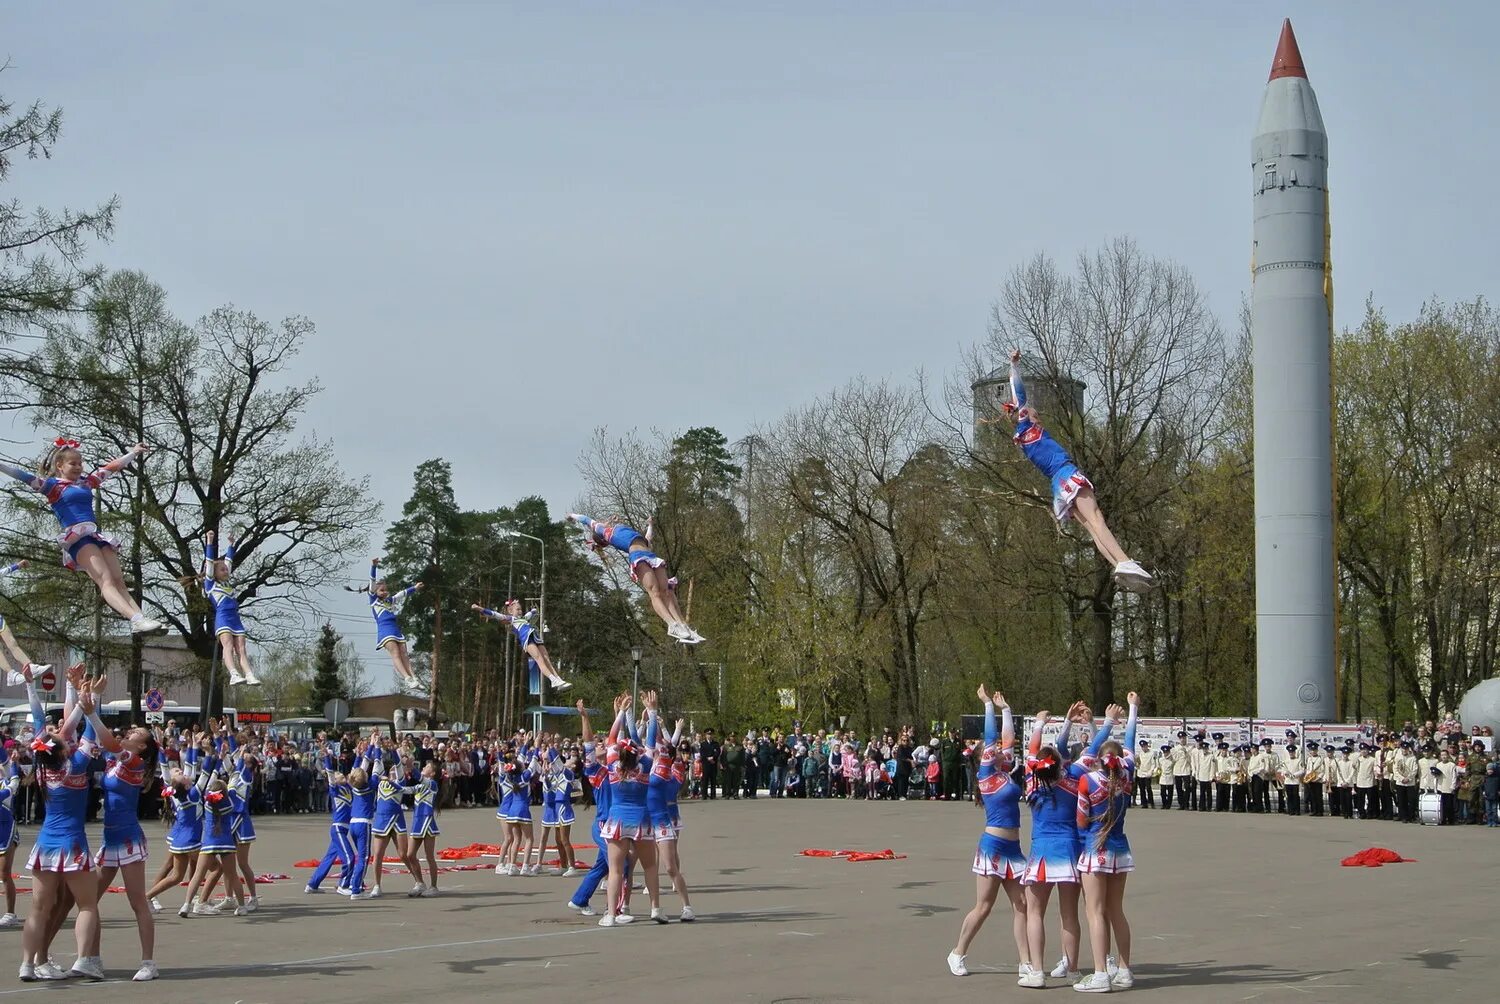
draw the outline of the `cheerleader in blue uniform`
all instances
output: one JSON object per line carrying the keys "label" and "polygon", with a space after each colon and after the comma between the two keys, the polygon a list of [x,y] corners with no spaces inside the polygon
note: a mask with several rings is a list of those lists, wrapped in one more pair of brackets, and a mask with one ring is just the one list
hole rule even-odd
{"label": "cheerleader in blue uniform", "polygon": [[424,586],[421,581],[392,593],[385,580],[379,576],[380,558],[372,558],[369,586],[361,587],[360,592],[367,592],[371,614],[375,619],[377,630],[376,649],[388,652],[398,679],[398,686],[410,694],[421,689],[409,659],[406,639],[400,628],[396,614],[402,602]]}
{"label": "cheerleader in blue uniform", "polygon": [[[1083,845],[1078,864],[1086,897],[1095,972],[1074,985],[1080,992],[1108,992],[1112,989],[1128,989],[1134,985],[1130,968],[1131,932],[1122,907],[1126,882],[1134,862],[1124,827],[1125,817],[1132,800],[1135,763],[1133,754],[1138,712],[1138,695],[1133,691],[1128,696],[1129,714],[1122,743],[1111,739],[1099,746],[1099,757],[1092,769],[1080,779],[1077,803],[1077,825],[1083,832]],[[1118,724],[1120,709],[1112,705],[1105,728]],[[1117,969],[1109,953],[1112,930],[1118,955]]]}
{"label": "cheerleader in blue uniform", "polygon": [[14,815],[14,801],[22,779],[16,760],[11,757],[8,749],[0,742],[0,774],[4,779],[0,783],[0,870],[0,881],[3,881],[6,900],[6,912],[0,919],[0,928],[13,928],[23,926],[15,913],[17,891],[13,873],[15,850],[19,843],[19,830]]}
{"label": "cheerleader in blue uniform", "polygon": [[211,772],[199,772],[195,781],[183,769],[174,769],[164,774],[163,797],[169,801],[173,810],[173,820],[167,835],[168,859],[148,894],[152,911],[160,912],[162,907],[158,897],[190,879],[194,862],[201,846],[203,829],[202,793],[212,776]]}
{"label": "cheerleader in blue uniform", "polygon": [[350,771],[348,778],[352,797],[349,836],[354,852],[354,865],[349,887],[351,898],[370,898],[364,894],[363,878],[370,851],[371,829],[375,811],[376,791],[366,770],[356,766]]}
{"label": "cheerleader in blue uniform", "polygon": [[231,535],[222,556],[216,556],[216,537],[214,531],[208,531],[205,538],[205,555],[202,574],[197,578],[206,597],[215,608],[215,634],[220,644],[224,664],[229,673],[231,685],[260,685],[249,663],[247,652],[247,633],[240,616],[237,598],[229,582],[235,557],[236,542]]}
{"label": "cheerleader in blue uniform", "polygon": [[609,547],[625,554],[631,577],[645,590],[654,610],[667,626],[668,636],[685,644],[695,645],[706,640],[689,626],[679,604],[663,559],[651,550],[652,522],[648,520],[646,532],[642,533],[632,528],[610,522],[601,522],[580,514],[570,513],[568,519],[588,530],[587,545],[602,556]]}
{"label": "cheerleader in blue uniform", "polygon": [[[411,838],[411,857],[419,863],[425,855],[430,880],[420,895],[428,899],[439,895],[435,838],[441,834],[436,819],[440,789],[438,767],[436,761],[430,761],[423,766],[415,791]],[[420,885],[420,870],[418,874]]]}
{"label": "cheerleader in blue uniform", "polygon": [[75,440],[58,438],[43,464],[43,474],[36,475],[10,463],[0,462],[0,471],[43,495],[59,521],[62,531],[57,538],[63,553],[65,566],[70,570],[83,569],[94,582],[106,603],[120,615],[130,619],[132,633],[158,633],[165,629],[161,623],[145,616],[130,594],[118,558],[118,541],[100,532],[95,512],[93,492],[109,477],[125,469],[137,458],[145,455],[148,447],[138,443],[131,451],[88,474],[84,474],[80,444]]}
{"label": "cheerleader in blue uniform", "polygon": [[328,794],[331,817],[329,846],[303,891],[310,894],[321,892],[320,886],[336,862],[342,868],[336,890],[341,894],[349,894],[355,862],[355,851],[350,836],[350,826],[353,804],[353,791],[346,777],[336,768],[332,750],[325,744],[319,766],[326,774],[328,782]]}
{"label": "cheerleader in blue uniform", "polygon": [[211,868],[215,868],[223,876],[229,901],[235,904],[233,912],[235,916],[247,916],[239,874],[234,857],[237,847],[233,805],[224,781],[216,776],[208,785],[203,798],[204,817],[203,836],[195,869],[180,916],[219,914],[222,907],[198,900],[197,895]]}
{"label": "cheerleader in blue uniform", "polygon": [[[227,765],[226,787],[232,810],[232,821],[236,842],[234,861],[239,870],[245,889],[245,910],[248,914],[258,909],[259,903],[256,893],[255,873],[251,863],[251,846],[256,838],[250,811],[256,757],[240,744],[235,736],[229,734],[221,751]],[[205,894],[205,899],[212,890],[215,880],[210,880],[209,889]]]}
{"label": "cheerleader in blue uniform", "polygon": [[397,762],[386,771],[381,771],[377,761],[372,757],[365,763],[373,778],[378,777],[374,817],[372,824],[374,881],[368,890],[360,894],[357,898],[377,898],[382,895],[381,882],[385,852],[394,836],[398,855],[416,882],[408,896],[419,897],[425,889],[420,868],[408,840],[408,828],[402,798],[417,791],[415,786],[406,784],[405,772],[410,762]]}
{"label": "cheerleader in blue uniform", "polygon": [[[1002,887],[1012,907],[1013,935],[1020,958],[1019,975],[1023,977],[1032,971],[1027,936],[1027,911],[1023,882],[1027,861],[1019,843],[1021,786],[1013,779],[1015,734],[1012,710],[998,690],[991,698],[982,684],[976,692],[984,705],[984,741],[976,773],[976,783],[986,820],[971,870],[976,874],[976,904],[962,922],[958,943],[948,957],[950,972],[957,976],[967,976],[966,957],[971,944],[991,912]],[[1001,728],[996,736],[996,705],[1002,710]]]}
{"label": "cheerleader in blue uniform", "polygon": [[[592,866],[567,904],[568,908],[584,916],[595,916],[590,902],[598,887],[608,877],[609,869],[608,843],[601,834],[601,826],[610,809],[610,787],[607,782],[607,757],[604,743],[594,743],[590,722],[581,699],[576,705],[581,721],[581,735],[584,759],[583,774],[594,794],[594,816],[590,830],[597,849]],[[615,698],[614,705],[617,718],[623,706],[624,695]],[[629,889],[630,871],[627,863],[625,887]]]}
{"label": "cheerleader in blue uniform", "polygon": [[536,663],[541,672],[546,675],[555,690],[560,692],[569,689],[573,685],[562,678],[552,663],[538,626],[534,623],[539,612],[535,609],[523,614],[520,599],[509,599],[500,612],[476,604],[471,604],[471,609],[488,618],[510,626],[515,633],[518,642],[525,654]]}
{"label": "cheerleader in blue uniform", "polygon": [[1058,523],[1065,523],[1075,511],[1101,554],[1111,563],[1115,580],[1121,587],[1140,593],[1148,592],[1154,583],[1153,577],[1126,553],[1110,530],[1098,505],[1093,486],[1061,445],[1054,440],[1039,423],[1035,409],[1029,405],[1019,369],[1020,350],[1011,352],[1010,375],[1012,400],[1002,405],[1003,414],[1017,424],[1013,439],[1026,457],[1052,482],[1053,514]]}
{"label": "cheerleader in blue uniform", "polygon": [[[10,669],[4,655],[0,653],[0,668],[7,669],[7,683],[11,686],[19,686],[24,684],[28,678],[27,674],[38,675],[51,668],[49,664],[33,664],[29,656],[21,647],[2,614],[0,614],[0,638],[21,669]],[[28,566],[29,562],[23,559],[0,569],[0,575],[7,576],[12,575]]]}
{"label": "cheerleader in blue uniform", "polygon": [[85,683],[81,665],[68,669],[69,682],[62,725],[52,732],[46,724],[44,710],[33,685],[27,685],[35,738],[31,741],[38,785],[46,800],[46,815],[27,863],[33,878],[33,901],[23,932],[23,960],[18,974],[23,981],[66,978],[67,974],[48,962],[49,925],[60,912],[65,892],[70,894],[78,909],[75,931],[77,958],[70,973],[95,980],[104,979],[101,965],[86,952],[99,931],[98,888],[93,871],[93,862],[84,828],[90,781],[90,756],[73,741],[85,710],[78,701],[77,688]]}
{"label": "cheerleader in blue uniform", "polygon": [[495,874],[522,876],[539,874],[539,866],[531,867],[530,860],[534,839],[530,800],[531,782],[538,775],[539,763],[534,750],[530,746],[531,736],[528,732],[517,749],[504,755],[497,765],[496,785],[499,798],[496,817],[502,822],[505,836]]}
{"label": "cheerleader in blue uniform", "polygon": [[631,701],[627,696],[622,714],[618,716],[610,733],[608,747],[609,781],[611,788],[609,815],[601,827],[601,836],[608,842],[609,872],[607,891],[608,910],[599,920],[599,926],[609,927],[626,922],[627,914],[615,915],[622,899],[627,863],[632,858],[643,866],[647,891],[653,901],[659,900],[656,849],[646,804],[653,761],[639,745],[620,735]]}
{"label": "cheerleader in blue uniform", "polygon": [[657,892],[651,903],[651,919],[661,925],[669,922],[660,908],[659,872],[665,871],[683,905],[680,919],[688,923],[695,920],[686,883],[681,871],[678,848],[678,840],[682,826],[677,804],[677,795],[686,776],[677,753],[684,722],[678,719],[673,735],[668,739],[658,739],[656,695],[652,691],[645,696],[648,713],[646,748],[654,752],[647,796],[647,811],[651,823],[658,863]]}
{"label": "cheerleader in blue uniform", "polygon": [[[1045,913],[1054,886],[1058,889],[1063,935],[1065,975],[1075,970],[1081,933],[1078,921],[1079,884],[1076,863],[1082,846],[1076,822],[1077,781],[1086,771],[1108,733],[1108,724],[1098,732],[1081,763],[1067,762],[1068,734],[1073,719],[1092,720],[1088,707],[1079,701],[1070,708],[1056,745],[1042,746],[1042,730],[1049,717],[1045,710],[1038,713],[1026,760],[1026,795],[1032,811],[1032,843],[1023,880],[1027,896],[1028,955],[1033,964],[1045,957]],[[1045,972],[1032,967],[1017,982],[1022,986],[1037,988],[1045,987]]]}
{"label": "cheerleader in blue uniform", "polygon": [[546,856],[546,849],[550,842],[555,842],[559,856],[559,865],[551,871],[553,875],[577,875],[570,840],[570,827],[575,818],[571,802],[571,789],[575,774],[561,756],[559,749],[554,745],[548,748],[545,755],[545,764],[540,773],[543,802],[542,835],[538,851],[538,867]]}
{"label": "cheerleader in blue uniform", "polygon": [[[145,782],[155,774],[161,751],[156,737],[146,728],[134,728],[118,739],[98,718],[91,692],[80,697],[86,711],[85,749],[100,748],[113,760],[103,778],[103,839],[94,865],[99,871],[98,894],[101,899],[118,870],[136,920],[142,951],[142,962],[133,980],[139,982],[154,980],[159,975],[154,960],[154,919],[146,884],[147,841],[139,820],[139,798]],[[99,934],[95,932],[87,954],[92,958],[100,958]],[[94,686],[102,686],[102,679]]]}

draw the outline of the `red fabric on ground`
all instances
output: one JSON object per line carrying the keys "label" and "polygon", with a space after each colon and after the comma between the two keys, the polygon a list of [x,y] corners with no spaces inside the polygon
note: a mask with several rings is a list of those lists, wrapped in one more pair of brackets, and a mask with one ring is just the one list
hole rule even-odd
{"label": "red fabric on ground", "polygon": [[1343,859],[1340,864],[1345,867],[1380,867],[1385,864],[1392,863],[1414,863],[1416,859],[1408,859],[1391,850],[1377,847],[1364,850]]}
{"label": "red fabric on ground", "polygon": [[830,858],[841,857],[851,862],[860,862],[904,859],[906,855],[898,855],[888,848],[880,851],[863,851],[847,849],[834,850],[818,849],[805,849],[799,852],[803,856],[823,858]]}

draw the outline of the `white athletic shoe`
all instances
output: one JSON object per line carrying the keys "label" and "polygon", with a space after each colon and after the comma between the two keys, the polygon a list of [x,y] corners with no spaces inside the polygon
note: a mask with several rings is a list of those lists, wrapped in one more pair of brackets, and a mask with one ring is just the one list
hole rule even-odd
{"label": "white athletic shoe", "polygon": [[102,981],[105,977],[99,957],[80,957],[73,963],[68,975],[98,981]]}
{"label": "white athletic shoe", "polygon": [[596,912],[592,908],[588,903],[581,906],[575,904],[570,900],[565,904],[569,909],[582,916],[594,916]]}
{"label": "white athletic shoe", "polygon": [[1121,587],[1133,592],[1140,593],[1148,592],[1154,585],[1154,577],[1134,560],[1126,560],[1116,565],[1113,571],[1113,577]]}
{"label": "white athletic shoe", "polygon": [[[158,898],[153,897],[149,899],[148,905],[153,914],[158,914],[162,912],[164,908]],[[0,921],[4,921],[1,917]]]}
{"label": "white athletic shoe", "polygon": [[380,898],[383,894],[380,884],[377,884],[370,887],[365,894],[367,898]]}
{"label": "white athletic shoe", "polygon": [[1032,968],[1027,972],[1018,978],[1018,986],[1029,988],[1046,988],[1046,976],[1042,971]]}
{"label": "white athletic shoe", "polygon": [[966,956],[958,954],[954,952],[950,952],[947,958],[948,967],[952,975],[961,977],[969,974],[966,965]]}
{"label": "white athletic shoe", "polygon": [[252,913],[258,910],[260,904],[257,895],[251,895],[245,899],[243,904],[247,913]]}
{"label": "white athletic shoe", "polygon": [[650,919],[654,922],[661,925],[665,925],[669,923],[669,919],[665,916],[659,908],[651,908]]}
{"label": "white athletic shoe", "polygon": [[[7,686],[14,687],[20,686],[27,682],[26,677],[21,673],[15,670],[10,670],[7,674],[6,682]],[[24,980],[29,981],[34,979],[34,975],[20,977]],[[30,972],[30,968],[28,964],[23,964],[23,968]]]}
{"label": "white athletic shoe", "polygon": [[37,978],[33,964],[29,962],[22,962],[19,967],[18,978],[24,982],[35,982]]}
{"label": "white athletic shoe", "polygon": [[696,645],[706,642],[706,638],[690,627],[688,630],[689,637],[685,640],[687,644]]}
{"label": "white athletic shoe", "polygon": [[246,916],[253,911],[243,904],[237,906],[232,910],[232,915],[238,917]]}
{"label": "white athletic shoe", "polygon": [[601,916],[597,922],[598,926],[603,927],[611,927],[615,926],[615,918],[606,913],[605,915]]}
{"label": "white athletic shoe", "polygon": [[374,898],[379,894],[373,888],[350,894],[351,900],[366,900]]}
{"label": "white athletic shoe", "polygon": [[1133,974],[1129,968],[1118,968],[1111,976],[1111,983],[1117,989],[1129,989],[1134,987]]}
{"label": "white athletic shoe", "polygon": [[525,874],[529,876],[539,876],[541,873],[541,866],[539,863],[530,865],[528,869],[526,869]]}
{"label": "white athletic shoe", "polygon": [[336,888],[337,894],[345,896],[353,896],[353,890],[346,886],[340,886]]}
{"label": "white athletic shoe", "polygon": [[187,918],[193,911],[194,902],[190,901],[185,903],[179,908],[178,913],[179,917]]}
{"label": "white athletic shoe", "polygon": [[696,920],[696,916],[693,910],[690,906],[684,906],[680,915],[680,921],[685,922],[692,922]]}
{"label": "white athletic shoe", "polygon": [[565,691],[572,688],[573,684],[565,680],[560,679],[552,683],[552,686],[555,691],[560,692]]}
{"label": "white athletic shoe", "polygon": [[440,891],[438,887],[434,886],[429,886],[421,894],[422,898],[434,898],[440,896]]}
{"label": "white athletic shoe", "polygon": [[1081,977],[1080,969],[1069,969],[1069,961],[1065,955],[1052,970],[1051,975],[1054,978],[1072,978]]}
{"label": "white athletic shoe", "polygon": [[44,963],[35,965],[35,975],[42,980],[64,980],[68,978],[68,971],[61,967],[50,957]]}
{"label": "white athletic shoe", "polygon": [[323,893],[323,890],[307,884],[304,889],[304,894],[319,894]]}
{"label": "white athletic shoe", "polygon": [[417,898],[421,897],[426,888],[425,884],[422,882],[417,882],[409,892],[408,895],[409,898]]}
{"label": "white athletic shoe", "polygon": [[673,622],[667,626],[667,633],[670,638],[685,643],[689,643],[692,632],[686,623],[679,622]]}
{"label": "white athletic shoe", "polygon": [[200,901],[193,906],[192,911],[195,916],[216,916],[222,913],[221,905],[206,903]]}
{"label": "white athletic shoe", "polygon": [[561,872],[561,877],[574,877],[582,873],[577,867],[570,866]]}
{"label": "white athletic shoe", "polygon": [[620,913],[615,915],[615,924],[627,924],[632,923],[634,919],[633,915],[626,913]]}
{"label": "white athletic shoe", "polygon": [[142,982],[154,980],[159,976],[159,971],[154,961],[147,960],[142,963],[136,974],[132,977],[132,981],[137,982]]}
{"label": "white athletic shoe", "polygon": [[138,618],[133,618],[130,623],[132,634],[153,634],[165,632],[165,627],[161,622],[147,617],[142,616]]}
{"label": "white athletic shoe", "polygon": [[14,928],[23,926],[23,922],[13,913],[7,913],[0,917],[0,928]]}
{"label": "white athletic shoe", "polygon": [[251,672],[247,672],[244,677],[244,683],[249,686],[261,686],[261,681]]}
{"label": "white athletic shoe", "polygon": [[1106,960],[1106,971],[1112,978],[1118,970],[1117,959],[1112,955],[1107,955]]}
{"label": "white athletic shoe", "polygon": [[1080,979],[1072,986],[1075,991],[1086,993],[1106,993],[1112,990],[1111,980],[1108,972],[1095,972]]}

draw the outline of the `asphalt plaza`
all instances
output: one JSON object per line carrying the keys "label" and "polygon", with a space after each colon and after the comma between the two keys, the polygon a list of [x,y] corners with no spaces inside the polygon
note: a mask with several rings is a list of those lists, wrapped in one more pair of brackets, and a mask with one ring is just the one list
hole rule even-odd
{"label": "asphalt plaza", "polygon": [[[103,953],[110,980],[100,984],[0,984],[0,1000],[50,993],[124,1001],[343,1002],[610,997],[627,1001],[971,1001],[981,996],[1027,997],[1038,992],[1017,987],[1008,920],[999,906],[971,951],[969,978],[949,976],[943,960],[973,899],[972,855],[983,817],[970,803],[784,801],[684,803],[683,865],[700,921],[661,927],[646,921],[645,895],[635,894],[636,924],[607,930],[563,907],[577,879],[495,876],[490,869],[445,873],[439,898],[410,900],[405,872],[385,878],[383,899],[354,903],[334,894],[304,895],[307,870],[291,867],[326,847],[325,817],[256,817],[255,870],[290,874],[290,879],[259,887],[263,908],[252,916],[178,919],[171,894],[158,921],[156,957],[164,975],[155,984],[130,984],[140,951],[123,895],[106,896]],[[1163,1001],[1347,1001],[1490,992],[1482,973],[1497,944],[1488,895],[1497,837],[1484,827],[1440,828],[1377,822],[1180,812],[1132,810],[1128,822],[1138,866],[1125,901],[1134,932],[1135,994]],[[440,847],[499,841],[492,809],[442,812]],[[801,857],[802,848],[888,848],[907,858],[863,863]],[[1339,859],[1368,846],[1388,846],[1417,862],[1380,868],[1340,868]],[[1048,932],[1048,965],[1060,954],[1054,903]],[[165,841],[159,827],[150,827],[155,871]],[[55,945],[59,959],[71,959],[71,929]],[[4,931],[17,960],[21,932]],[[679,903],[667,892],[662,904],[675,919]],[[587,810],[574,831],[587,840]],[[1055,993],[1072,993],[1060,979],[1048,984]],[[28,826],[17,859],[30,848]]]}

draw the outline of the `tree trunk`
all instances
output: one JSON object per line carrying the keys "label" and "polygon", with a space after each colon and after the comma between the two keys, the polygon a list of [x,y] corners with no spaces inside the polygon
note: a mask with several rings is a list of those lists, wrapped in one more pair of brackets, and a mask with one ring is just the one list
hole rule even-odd
{"label": "tree trunk", "polygon": [[1096,581],[1096,590],[1090,604],[1094,664],[1093,681],[1093,705],[1099,712],[1113,702],[1113,608],[1112,604],[1113,590],[1109,571],[1105,568]]}

